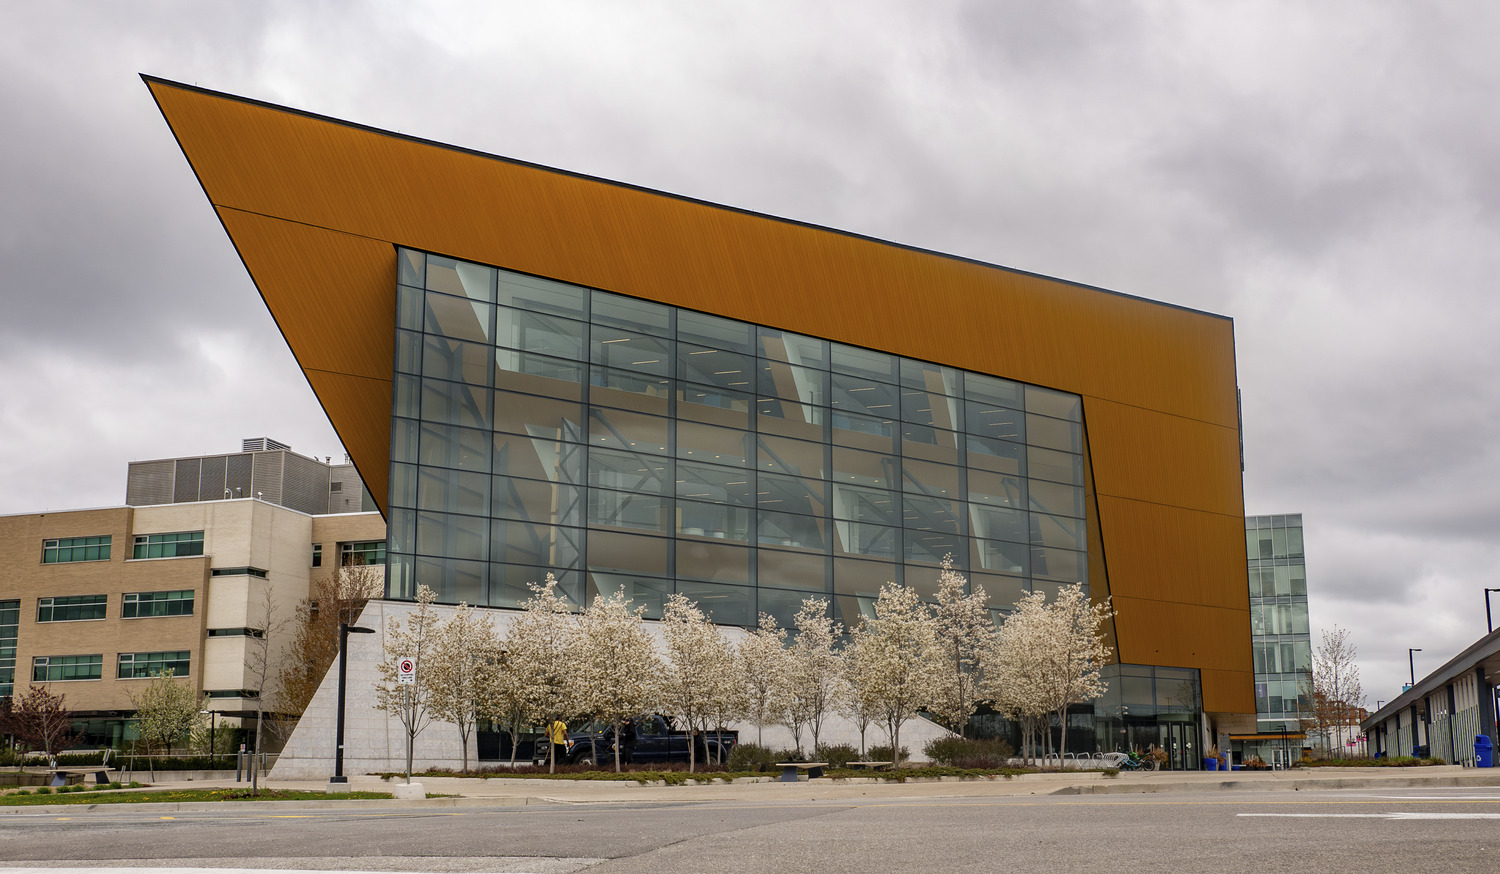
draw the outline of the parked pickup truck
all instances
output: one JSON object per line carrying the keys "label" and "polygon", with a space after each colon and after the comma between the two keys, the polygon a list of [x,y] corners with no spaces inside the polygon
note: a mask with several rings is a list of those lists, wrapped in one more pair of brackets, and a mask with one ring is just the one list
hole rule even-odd
{"label": "parked pickup truck", "polygon": [[[688,735],[686,731],[676,729],[669,718],[657,714],[632,719],[625,733],[626,742],[621,753],[621,762],[640,764],[663,762],[687,762],[689,758]],[[614,759],[614,729],[607,723],[597,723],[586,727],[581,731],[570,731],[567,762],[573,764],[611,764]],[[699,733],[695,736],[696,762],[722,761],[739,741],[736,731]],[[545,761],[546,744],[538,743],[539,762]]]}

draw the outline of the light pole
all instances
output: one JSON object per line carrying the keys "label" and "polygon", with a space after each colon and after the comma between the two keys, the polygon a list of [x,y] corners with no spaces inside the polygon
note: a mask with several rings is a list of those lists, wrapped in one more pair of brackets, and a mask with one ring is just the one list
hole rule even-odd
{"label": "light pole", "polygon": [[1485,588],[1486,613],[1488,630],[1493,633],[1494,629],[1491,610],[1490,597],[1490,593],[1496,592],[1500,592],[1500,588]]}
{"label": "light pole", "polygon": [[213,770],[213,760],[216,753],[215,733],[216,721],[216,711],[208,710],[199,710],[200,714],[207,714],[211,716],[210,737],[209,764],[209,769]]}
{"label": "light pole", "polygon": [[1422,648],[1409,648],[1409,659],[1410,681],[1410,686],[1415,687],[1414,662],[1413,654],[1417,651],[1422,651]]}
{"label": "light pole", "polygon": [[376,630],[350,625],[346,622],[341,622],[339,628],[339,663],[336,742],[335,773],[329,782],[333,784],[348,784],[347,778],[343,774],[345,701],[346,695],[346,672],[348,637],[350,633],[374,634]]}

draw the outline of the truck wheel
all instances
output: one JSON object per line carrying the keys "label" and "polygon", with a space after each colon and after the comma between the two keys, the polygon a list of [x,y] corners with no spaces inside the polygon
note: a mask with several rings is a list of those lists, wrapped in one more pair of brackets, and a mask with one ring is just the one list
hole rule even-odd
{"label": "truck wheel", "polygon": [[594,759],[594,754],[585,752],[581,754],[572,760],[572,764],[593,767],[596,763]]}

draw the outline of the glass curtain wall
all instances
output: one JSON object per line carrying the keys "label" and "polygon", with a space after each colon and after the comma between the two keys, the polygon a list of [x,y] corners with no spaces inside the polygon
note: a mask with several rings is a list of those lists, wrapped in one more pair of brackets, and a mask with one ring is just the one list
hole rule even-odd
{"label": "glass curtain wall", "polygon": [[1029,589],[1087,581],[1081,403],[1078,396],[403,248],[400,263],[394,379],[388,595],[411,599],[418,585],[433,587],[442,601],[517,608],[549,571],[575,604],[621,587],[654,618],[668,595],[681,591],[723,624],[750,626],[763,611],[787,625],[806,596],[830,597],[844,622],[869,612],[884,581],[904,582],[931,598],[946,554],[1004,610]]}
{"label": "glass curtain wall", "polygon": [[1307,704],[1302,685],[1311,670],[1311,651],[1302,521],[1301,514],[1246,517],[1246,535],[1252,633],[1252,649],[1257,711],[1257,734],[1265,736],[1243,742],[1242,757],[1258,756],[1269,764],[1288,764],[1300,756],[1300,717]]}

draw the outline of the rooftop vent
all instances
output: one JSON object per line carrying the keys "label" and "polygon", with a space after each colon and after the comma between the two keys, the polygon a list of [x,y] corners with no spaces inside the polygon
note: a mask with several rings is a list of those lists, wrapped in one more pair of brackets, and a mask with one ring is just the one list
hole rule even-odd
{"label": "rooftop vent", "polygon": [[242,447],[243,452],[261,451],[282,450],[290,449],[289,445],[264,437],[259,438],[247,438],[243,440]]}

